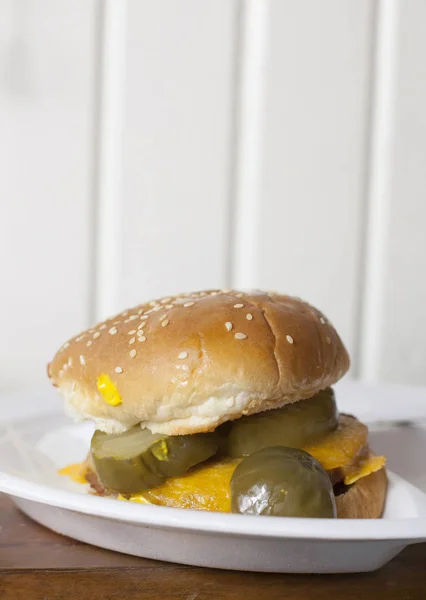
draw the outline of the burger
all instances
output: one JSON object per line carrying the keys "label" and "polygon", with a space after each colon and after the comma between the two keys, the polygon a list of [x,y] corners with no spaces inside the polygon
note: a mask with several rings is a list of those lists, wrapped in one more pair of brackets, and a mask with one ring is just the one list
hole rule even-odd
{"label": "burger", "polygon": [[152,301],[123,312],[96,325],[64,343],[48,367],[48,376],[64,397],[66,412],[77,420],[90,420],[96,426],[85,463],[65,467],[61,472],[90,485],[91,493],[143,504],[257,515],[336,518],[379,518],[383,513],[387,484],[384,457],[375,455],[369,445],[367,427],[353,416],[338,413],[333,385],[347,372],[350,363],[348,354],[334,327],[320,311],[296,297],[258,291],[244,292],[223,289],[181,294]]}

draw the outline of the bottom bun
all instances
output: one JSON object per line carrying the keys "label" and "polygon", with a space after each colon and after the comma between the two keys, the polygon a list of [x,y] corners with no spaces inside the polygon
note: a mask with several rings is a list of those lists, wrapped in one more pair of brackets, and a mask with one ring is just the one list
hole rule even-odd
{"label": "bottom bun", "polygon": [[348,490],[344,493],[336,496],[337,514],[337,518],[380,518],[383,512],[385,501],[388,482],[386,471],[384,468],[359,480],[350,486]]}

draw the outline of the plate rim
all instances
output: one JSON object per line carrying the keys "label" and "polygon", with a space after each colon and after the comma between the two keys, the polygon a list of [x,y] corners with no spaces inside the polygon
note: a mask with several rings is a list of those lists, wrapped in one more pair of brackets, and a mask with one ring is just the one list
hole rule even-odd
{"label": "plate rim", "polygon": [[[148,505],[134,504],[88,494],[58,489],[48,485],[32,482],[0,471],[0,491],[12,496],[62,509],[116,521],[154,528],[173,529],[220,535],[248,537],[332,541],[403,541],[409,543],[426,541],[426,518],[388,519],[350,519],[350,520],[286,518],[282,520],[272,516],[259,517]],[[417,490],[414,486],[397,475],[388,472],[390,483],[401,481]]]}

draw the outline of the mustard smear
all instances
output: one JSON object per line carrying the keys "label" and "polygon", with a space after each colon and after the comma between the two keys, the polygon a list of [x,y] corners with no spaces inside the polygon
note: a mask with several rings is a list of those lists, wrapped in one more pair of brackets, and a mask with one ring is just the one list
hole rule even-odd
{"label": "mustard smear", "polygon": [[102,374],[97,377],[97,387],[103,398],[106,403],[112,406],[117,406],[122,403],[122,399],[116,387],[110,378],[107,374]]}
{"label": "mustard smear", "polygon": [[152,453],[158,460],[163,461],[168,461],[169,459],[169,450],[167,446],[167,444],[165,440],[160,440],[152,449]]}

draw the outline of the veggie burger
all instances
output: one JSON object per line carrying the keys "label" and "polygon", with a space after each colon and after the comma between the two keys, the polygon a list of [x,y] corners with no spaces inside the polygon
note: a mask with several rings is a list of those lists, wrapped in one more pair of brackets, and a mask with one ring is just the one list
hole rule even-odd
{"label": "veggie burger", "polygon": [[374,455],[369,446],[367,427],[353,416],[338,413],[333,386],[349,369],[349,356],[335,329],[321,312],[299,299],[275,293],[222,290],[180,294],[136,306],[100,323],[66,342],[48,365],[48,376],[64,397],[67,413],[77,419],[91,420],[96,426],[86,462],[66,467],[61,472],[90,485],[91,493],[115,497],[121,500],[174,507],[262,515],[339,518],[379,518],[383,512],[387,483],[384,457]]}

